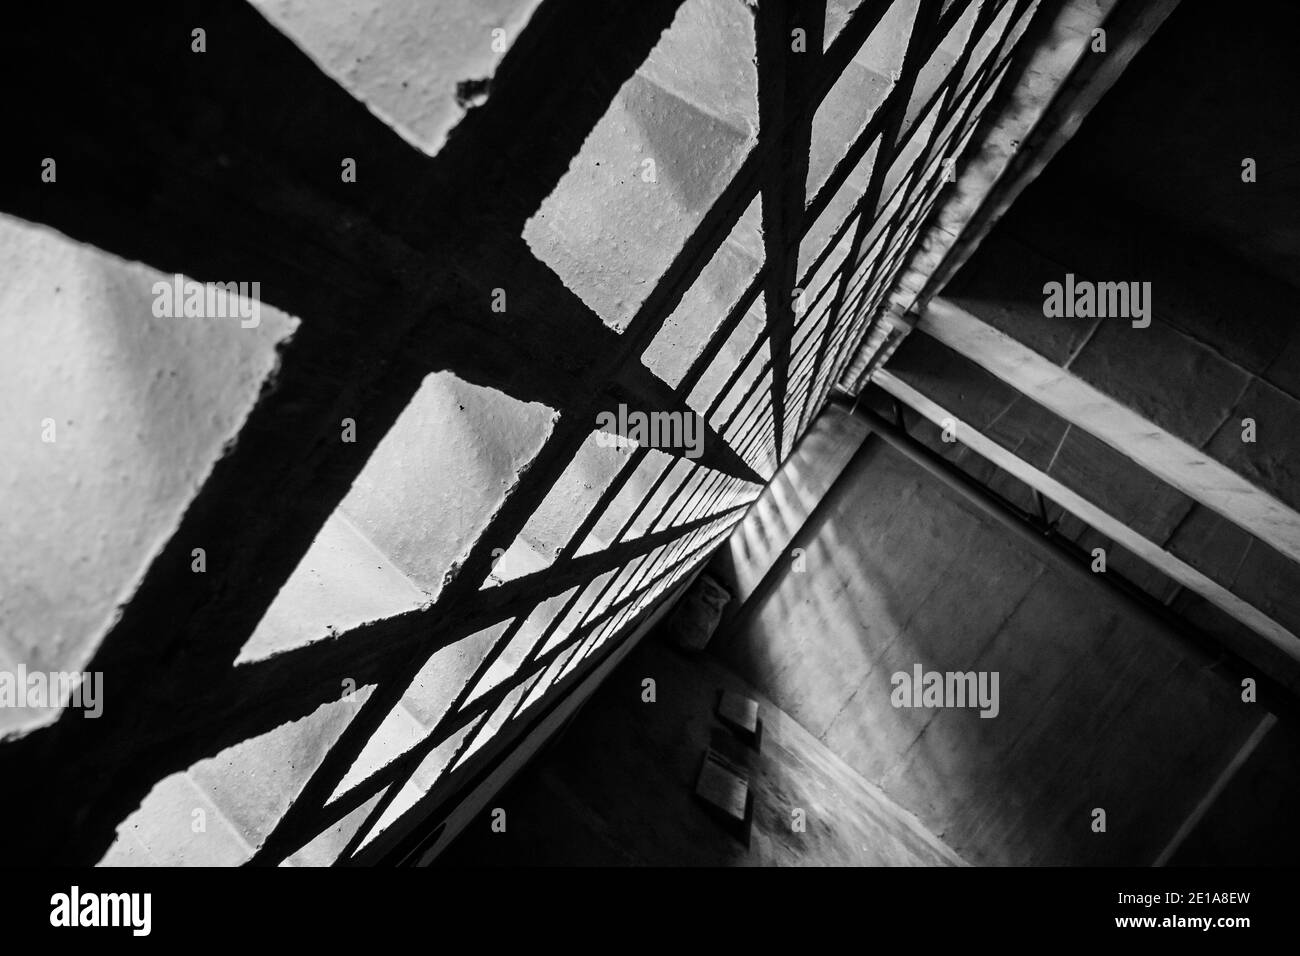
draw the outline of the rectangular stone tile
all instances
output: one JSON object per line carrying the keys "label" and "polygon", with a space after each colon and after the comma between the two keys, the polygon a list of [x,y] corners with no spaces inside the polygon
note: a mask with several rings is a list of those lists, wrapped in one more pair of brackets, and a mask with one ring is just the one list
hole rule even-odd
{"label": "rectangular stone tile", "polygon": [[[1300,427],[1300,401],[1258,379],[1253,379],[1225,415],[1220,427],[1204,446],[1205,450],[1219,461],[1293,509],[1300,510]],[[1243,441],[1245,427],[1242,423],[1246,418],[1254,419],[1254,442]]]}
{"label": "rectangular stone tile", "polygon": [[1097,331],[1069,366],[1069,370],[1108,396],[1114,398],[1167,431],[1196,447],[1202,447],[1232,411],[1248,380],[1248,374],[1207,347],[1172,329],[1160,319],[1159,288],[1152,290],[1154,318],[1148,328],[1134,328],[1126,318],[1103,319]]}

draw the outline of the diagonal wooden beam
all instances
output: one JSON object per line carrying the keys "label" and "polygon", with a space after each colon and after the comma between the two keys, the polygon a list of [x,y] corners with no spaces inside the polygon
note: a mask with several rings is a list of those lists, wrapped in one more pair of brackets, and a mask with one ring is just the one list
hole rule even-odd
{"label": "diagonal wooden beam", "polygon": [[774,410],[774,430],[778,461],[784,457],[784,414],[790,347],[795,321],[795,279],[798,253],[789,251],[803,230],[813,112],[798,113],[797,105],[805,102],[822,57],[825,25],[825,1],[820,0],[799,4],[779,0],[760,4],[756,14],[756,42],[758,73],[759,141],[768,151],[762,182],[762,222],[766,276],[763,293],[772,365],[771,399]]}

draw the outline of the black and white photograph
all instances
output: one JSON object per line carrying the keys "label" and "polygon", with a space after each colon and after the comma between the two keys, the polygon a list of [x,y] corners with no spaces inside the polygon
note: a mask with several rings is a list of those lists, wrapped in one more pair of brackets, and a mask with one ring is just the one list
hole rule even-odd
{"label": "black and white photograph", "polygon": [[584,902],[635,927],[757,926],[786,912],[868,912],[875,928],[924,926],[927,945],[977,919],[988,943],[1070,938],[1235,945],[1284,927],[1300,839],[1300,10],[1293,0],[190,0],[95,3],[40,0],[0,11],[0,778],[0,913],[18,941],[187,941],[208,935],[213,910],[330,940],[368,920],[402,932],[438,915],[543,926]]}

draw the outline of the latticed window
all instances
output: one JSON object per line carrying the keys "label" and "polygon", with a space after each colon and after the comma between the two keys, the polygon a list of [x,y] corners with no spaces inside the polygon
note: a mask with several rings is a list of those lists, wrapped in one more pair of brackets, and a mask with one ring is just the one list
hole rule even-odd
{"label": "latticed window", "polygon": [[0,557],[0,664],[11,671],[87,674],[103,708],[38,706],[0,708],[0,771],[44,858],[173,863],[330,863],[389,855],[417,823],[443,819],[681,592],[784,460],[846,371],[882,354],[915,286],[904,281],[944,199],[954,195],[987,107],[1016,75],[1017,51],[1037,12],[1037,0],[464,0],[391,2],[367,14],[352,4],[257,1],[130,13],[25,11],[8,25],[0,47],[24,58],[39,49],[62,79],[34,84],[8,106],[22,143],[0,184],[5,406],[0,523],[13,540]]}

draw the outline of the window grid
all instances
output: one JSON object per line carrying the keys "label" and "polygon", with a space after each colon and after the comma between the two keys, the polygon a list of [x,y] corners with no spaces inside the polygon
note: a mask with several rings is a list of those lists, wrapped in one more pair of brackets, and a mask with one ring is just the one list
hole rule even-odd
{"label": "window grid", "polygon": [[[891,4],[863,0],[824,50],[825,1],[763,0],[754,15],[759,121],[755,144],[624,330],[616,335],[522,243],[521,227],[558,183],[586,136],[682,6],[681,0],[547,0],[506,56],[486,102],[468,114],[455,138],[431,158],[409,148],[255,14],[233,8],[216,26],[250,39],[251,54],[278,65],[265,71],[355,137],[377,142],[390,178],[411,188],[335,214],[348,223],[370,218],[356,239],[321,221],[319,234],[354,301],[378,302],[395,317],[364,336],[353,333],[319,257],[286,266],[268,287],[284,309],[304,318],[304,330],[284,355],[277,391],[257,406],[236,447],[207,482],[182,526],[88,666],[146,694],[126,694],[123,714],[103,723],[62,719],[30,749],[40,759],[69,761],[60,779],[111,766],[117,797],[98,804],[77,829],[78,845],[98,858],[122,817],[160,777],[334,700],[343,677],[372,690],[253,856],[254,864],[277,864],[379,795],[338,859],[353,859],[427,755],[464,732],[444,771],[419,803],[420,815],[445,815],[473,775],[510,747],[533,715],[561,698],[713,553],[812,420],[858,347],[879,323],[883,301],[943,189],[939,160],[970,139],[989,91],[1007,75],[1017,25],[1032,14],[1036,0],[920,0],[898,78],[811,199],[805,202],[813,115]],[[429,372],[441,368],[559,410],[550,436],[431,605],[267,659],[234,666],[238,650],[368,457],[323,439],[335,428],[334,408],[302,407],[323,367],[345,382],[347,400],[366,408],[369,442],[386,432]],[[636,447],[546,568],[488,587],[492,548],[513,542],[588,436],[598,409],[620,401],[647,411],[680,411],[739,326],[761,301],[765,327],[736,362],[702,418],[732,403],[724,423],[707,433],[708,456],[667,462],[605,549],[580,555],[577,551],[641,466],[650,450]],[[113,196],[97,211],[5,193],[2,208],[127,257],[193,276],[258,270],[275,251],[302,246],[299,234],[273,231],[243,256],[238,241],[253,218],[235,214],[230,231],[206,244],[162,242],[167,230],[154,221],[123,230],[123,198]],[[750,205],[761,196],[764,261],[673,388],[645,370],[639,357]],[[512,617],[426,737],[336,797],[348,769],[434,652]],[[472,317],[504,266],[527,291],[528,314],[564,317],[498,335]],[[865,189],[800,278],[796,275],[800,244],[875,142],[880,142]],[[177,555],[195,537],[227,545],[213,570],[230,581],[220,594],[196,595],[178,583]],[[905,118],[922,68],[972,5],[978,12],[956,60],[905,129]],[[470,695],[539,606],[570,591],[511,674],[471,700]],[[399,275],[424,275],[440,257],[452,262],[458,281],[414,281],[394,291],[364,259],[362,247]],[[938,119],[904,175],[882,203],[886,176],[933,108]],[[630,532],[681,461],[688,471],[637,535]],[[453,248],[431,221],[476,223],[464,245],[483,258]],[[976,44],[1009,5],[1005,29],[982,64],[970,63]],[[529,376],[537,354],[558,354],[569,378]],[[106,122],[119,122],[135,150],[148,138],[108,102]],[[795,289],[817,277],[829,269],[800,315],[792,308]],[[82,149],[94,156],[111,136],[91,122]],[[195,95],[195,109],[230,92],[220,79]],[[512,693],[517,695],[490,742],[478,738]],[[44,819],[65,826],[76,808],[53,800]],[[330,366],[341,336],[354,345],[348,370]],[[264,196],[295,188],[292,174],[276,171]],[[790,35],[806,29],[808,54],[792,53]],[[270,556],[278,546],[282,555],[250,572],[248,556]],[[278,442],[287,409],[296,439]],[[580,616],[570,633],[555,638],[575,608]],[[307,502],[288,513],[282,504],[294,494]],[[451,317],[440,324],[418,320],[434,311]],[[272,107],[264,118],[270,137],[278,114]],[[160,721],[159,700],[175,709]]]}

